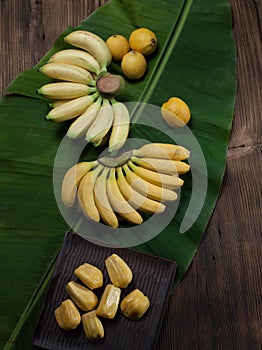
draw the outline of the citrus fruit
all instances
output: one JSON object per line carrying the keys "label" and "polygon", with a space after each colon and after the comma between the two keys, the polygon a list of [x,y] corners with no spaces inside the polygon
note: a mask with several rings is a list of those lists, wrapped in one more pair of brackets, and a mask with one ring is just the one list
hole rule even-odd
{"label": "citrus fruit", "polygon": [[106,43],[110,50],[114,61],[120,61],[124,55],[128,52],[129,52],[130,48],[128,40],[123,36],[118,34],[111,36],[107,39]]}
{"label": "citrus fruit", "polygon": [[133,51],[130,51],[126,54],[124,56],[121,63],[121,68],[125,76],[130,79],[137,79],[141,78],[144,74],[147,68],[147,63],[145,58],[140,52],[132,50]]}
{"label": "citrus fruit", "polygon": [[161,108],[161,113],[163,118],[168,125],[174,128],[177,127],[181,127],[185,125],[189,122],[191,115],[190,110],[187,104],[181,99],[177,97],[170,97],[169,100],[164,103],[163,104]]}
{"label": "citrus fruit", "polygon": [[150,30],[146,28],[140,28],[135,30],[131,33],[131,34],[129,38],[129,42],[131,49],[139,52],[146,56],[152,54],[155,50],[157,47],[157,38],[155,34]]}

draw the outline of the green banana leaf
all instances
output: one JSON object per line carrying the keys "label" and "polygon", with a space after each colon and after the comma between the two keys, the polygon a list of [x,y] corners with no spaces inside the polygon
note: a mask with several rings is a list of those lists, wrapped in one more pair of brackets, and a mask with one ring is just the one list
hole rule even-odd
{"label": "green banana leaf", "polygon": [[[176,282],[180,281],[187,269],[200,243],[216,202],[225,169],[225,159],[233,111],[236,86],[235,75],[235,48],[231,33],[231,16],[228,0],[218,0],[214,2],[207,0],[110,0],[107,4],[100,8],[80,24],[79,27],[96,33],[105,39],[115,33],[121,21],[121,34],[128,37],[131,31],[138,27],[151,28],[157,35],[159,42],[158,52],[148,61],[148,70],[145,78],[139,81],[126,83],[126,91],[121,97],[123,101],[144,102],[159,106],[171,96],[179,96],[187,101],[192,111],[192,119],[189,125],[202,150],[206,162],[208,177],[208,186],[202,209],[192,226],[183,233],[179,232],[180,226],[189,204],[193,185],[190,173],[184,177],[185,182],[176,216],[160,234],[148,242],[133,248],[144,252],[153,254],[177,261],[179,267]],[[68,226],[61,215],[56,202],[53,187],[53,165],[58,147],[68,127],[68,123],[57,125],[43,119],[48,112],[48,101],[36,93],[36,89],[51,80],[37,71],[38,67],[47,61],[54,52],[68,47],[62,39],[73,28],[68,28],[36,67],[19,75],[6,90],[7,94],[2,100],[0,106],[1,130],[1,184],[2,198],[0,232],[0,251],[2,262],[0,281],[1,296],[0,305],[0,347],[6,349],[30,349],[33,331],[55,260]],[[159,133],[157,128],[140,126],[137,118],[137,125],[132,126],[131,137],[144,138],[156,142],[168,140],[167,136]],[[113,72],[121,73],[119,65],[114,62],[109,69]],[[98,156],[97,150],[89,148],[89,158]]]}

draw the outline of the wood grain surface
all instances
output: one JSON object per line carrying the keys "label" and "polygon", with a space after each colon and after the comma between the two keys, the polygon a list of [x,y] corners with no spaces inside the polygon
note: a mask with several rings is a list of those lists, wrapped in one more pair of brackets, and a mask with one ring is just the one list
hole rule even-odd
{"label": "wood grain surface", "polygon": [[[199,349],[204,350],[217,349],[258,350],[262,348],[262,275],[261,271],[262,251],[261,191],[262,185],[261,176],[262,170],[261,147],[262,81],[262,0],[230,0],[233,20],[233,34],[237,48],[237,72],[238,88],[233,122],[227,158],[227,168],[221,189],[220,196],[201,245],[186,275],[170,299],[168,310],[165,315],[156,350],[185,349]],[[106,0],[60,0],[0,0],[0,56],[1,78],[0,95],[7,85],[21,72],[34,66],[51,46],[60,33],[70,25],[77,25]]]}

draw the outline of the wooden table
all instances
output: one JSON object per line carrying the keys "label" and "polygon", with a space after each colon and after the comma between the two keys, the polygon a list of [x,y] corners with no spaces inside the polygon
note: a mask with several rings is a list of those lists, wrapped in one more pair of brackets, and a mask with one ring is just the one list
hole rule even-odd
{"label": "wooden table", "polygon": [[[232,130],[227,158],[227,170],[223,182],[220,196],[205,236],[189,270],[170,300],[159,338],[157,350],[183,349],[231,349],[262,349],[262,282],[261,263],[262,259],[261,190],[261,127],[262,99],[262,0],[230,0],[233,19],[233,33],[237,48],[237,71],[238,89]],[[63,30],[69,25],[76,26],[99,6],[106,2],[105,0],[66,0],[62,1],[20,0],[1,0],[1,6],[1,86],[0,93],[20,72],[30,68],[40,60]]]}

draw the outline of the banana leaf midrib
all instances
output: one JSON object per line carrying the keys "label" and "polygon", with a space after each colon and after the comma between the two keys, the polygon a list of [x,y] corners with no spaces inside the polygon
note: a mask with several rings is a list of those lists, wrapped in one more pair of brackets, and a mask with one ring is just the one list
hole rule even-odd
{"label": "banana leaf midrib", "polygon": [[142,103],[146,103],[150,100],[151,95],[159,81],[161,75],[164,70],[167,63],[174,49],[176,44],[184,25],[190,10],[193,0],[185,0],[182,6],[178,19],[174,24],[167,39],[155,66],[152,73],[138,102],[138,107],[134,109],[132,113],[131,118],[133,125],[139,120],[139,117],[143,111],[144,107]]}

